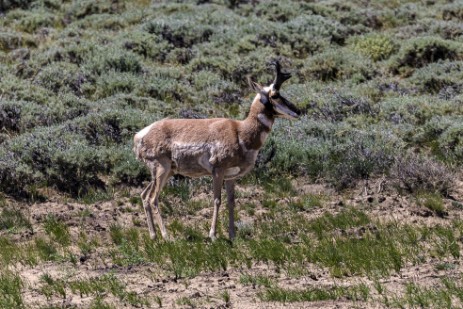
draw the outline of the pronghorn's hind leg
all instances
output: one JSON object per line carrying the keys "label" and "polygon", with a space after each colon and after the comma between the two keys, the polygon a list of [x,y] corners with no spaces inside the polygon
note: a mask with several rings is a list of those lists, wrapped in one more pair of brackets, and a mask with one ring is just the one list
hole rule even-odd
{"label": "pronghorn's hind leg", "polygon": [[225,183],[226,190],[227,196],[227,204],[229,212],[229,240],[233,240],[235,236],[234,214],[235,200],[235,180],[226,180]]}

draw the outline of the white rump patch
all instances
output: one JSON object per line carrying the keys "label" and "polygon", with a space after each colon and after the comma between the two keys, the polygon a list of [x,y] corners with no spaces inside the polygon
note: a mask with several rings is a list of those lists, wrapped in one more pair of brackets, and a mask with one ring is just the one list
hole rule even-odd
{"label": "white rump patch", "polygon": [[135,135],[136,138],[138,139],[142,139],[150,130],[153,124],[150,125],[144,128]]}
{"label": "white rump patch", "polygon": [[273,120],[270,119],[264,114],[261,113],[257,115],[259,116],[257,117],[260,122],[269,129],[271,129],[273,124]]}

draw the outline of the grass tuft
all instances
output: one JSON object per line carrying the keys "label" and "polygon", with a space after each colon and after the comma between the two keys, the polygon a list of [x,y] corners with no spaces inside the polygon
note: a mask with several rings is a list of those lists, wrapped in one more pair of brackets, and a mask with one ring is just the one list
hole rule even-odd
{"label": "grass tuft", "polygon": [[361,284],[348,287],[335,286],[330,288],[311,288],[303,290],[293,290],[276,287],[270,288],[259,294],[259,298],[264,301],[291,302],[309,302],[347,299],[355,301],[366,301],[369,296],[369,289],[365,284]]}

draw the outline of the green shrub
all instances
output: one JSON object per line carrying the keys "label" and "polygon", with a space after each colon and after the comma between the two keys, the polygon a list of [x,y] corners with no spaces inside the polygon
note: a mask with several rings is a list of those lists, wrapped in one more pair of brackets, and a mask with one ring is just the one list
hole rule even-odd
{"label": "green shrub", "polygon": [[[113,111],[109,110],[77,118],[62,125],[46,128],[37,129],[31,134],[25,134],[8,140],[4,145],[4,151],[0,153],[0,189],[17,196],[26,194],[33,184],[38,187],[46,185],[77,196],[83,194],[91,188],[100,188],[105,185],[100,179],[100,173],[112,174],[115,182],[126,181],[130,183],[141,183],[146,177],[146,171],[135,159],[130,146],[111,147],[130,141],[135,132],[152,121],[150,115],[143,115],[141,111],[127,109],[123,111]],[[58,133],[60,138],[55,138]]]}
{"label": "green shrub", "polygon": [[[45,48],[44,52],[37,55],[36,61],[44,66],[49,64],[49,61],[64,62],[68,62],[79,65],[83,65],[92,58],[93,54],[98,53],[104,53],[98,48],[99,44],[92,40],[80,41],[74,37],[78,35],[78,32],[70,30],[68,36],[71,38],[64,38],[53,42]],[[97,35],[97,33],[90,33],[89,36]]]}
{"label": "green shrub", "polygon": [[451,62],[446,61],[444,62],[432,63],[425,67],[416,70],[408,80],[418,89],[422,92],[435,94],[439,93],[447,88],[451,88],[454,89],[454,95],[463,92],[463,62],[459,61]]}
{"label": "green shrub", "polygon": [[[1,169],[3,173],[2,182],[6,186],[8,180],[11,188],[7,190],[20,193],[27,189],[27,184],[45,185],[54,186],[63,191],[69,192],[76,195],[88,189],[89,186],[101,186],[102,184],[97,175],[105,168],[101,164],[101,159],[95,149],[90,147],[83,141],[81,137],[74,134],[65,133],[62,127],[38,130],[32,134],[24,135],[11,140],[5,145],[8,150],[6,156],[13,156],[13,164],[6,163]],[[60,131],[60,139],[52,138]]]}
{"label": "green shrub", "polygon": [[111,182],[114,184],[137,185],[141,185],[145,181],[150,179],[150,175],[148,169],[140,162],[136,159],[134,154],[130,146],[128,146],[121,149],[109,149],[109,162],[112,167],[111,172]]}
{"label": "green shrub", "polygon": [[191,47],[196,44],[208,41],[210,36],[214,33],[214,28],[208,25],[205,25],[189,18],[181,19],[171,18],[173,19],[159,19],[149,22],[144,25],[144,29],[149,33],[162,37],[166,41],[174,47],[180,48]]}
{"label": "green shrub", "polygon": [[132,138],[135,133],[142,128],[144,124],[149,124],[146,116],[142,115],[142,111],[129,109],[123,110],[117,110],[113,111],[108,109],[100,112],[90,114],[86,116],[77,118],[72,121],[69,121],[65,126],[65,130],[72,132],[77,133],[81,136],[85,137],[89,144],[98,146],[102,145],[107,146],[119,144]]}
{"label": "green shrub", "polygon": [[389,121],[395,124],[409,124],[418,127],[423,125],[432,118],[439,115],[446,115],[456,108],[455,103],[433,97],[426,96],[395,97],[388,98],[381,102],[380,103],[380,116]]}
{"label": "green shrub", "polygon": [[428,192],[441,194],[446,196],[452,191],[454,180],[454,176],[450,169],[443,164],[429,158],[411,153],[403,157],[397,157],[391,171],[392,183],[398,189],[410,193]]}
{"label": "green shrub", "polygon": [[445,40],[437,37],[421,37],[407,40],[401,47],[398,53],[390,60],[390,69],[394,74],[409,75],[413,72],[415,68],[419,68],[440,60],[457,60],[463,58],[463,50],[460,44],[449,40]]}
{"label": "green shrub", "polygon": [[90,15],[108,13],[113,14],[121,12],[125,7],[124,1],[117,0],[112,2],[99,1],[97,2],[89,0],[84,0],[82,1],[73,1],[71,6],[66,10],[66,14],[69,18],[73,18],[82,19]]}
{"label": "green shrub", "polygon": [[37,43],[35,42],[34,38],[27,34],[25,34],[14,32],[11,31],[7,32],[0,31],[0,51],[9,51],[22,47],[36,47]]}
{"label": "green shrub", "polygon": [[315,38],[324,38],[322,39],[342,45],[348,35],[348,29],[337,21],[320,15],[314,15],[298,14],[298,16],[288,21],[285,25],[283,32],[285,32],[288,39],[292,36],[296,36],[291,40],[299,39],[300,35]]}
{"label": "green shrub", "polygon": [[287,172],[297,175],[309,175],[316,179],[321,177],[328,181],[336,188],[340,190],[353,186],[359,180],[386,173],[394,162],[394,155],[400,151],[401,143],[391,131],[368,128],[363,130],[357,129],[353,130],[348,126],[306,120],[287,130],[291,130],[291,136],[284,129],[276,128],[270,137],[259,157],[256,167],[256,173],[270,175],[279,174]]}
{"label": "green shrub", "polygon": [[34,10],[32,11],[15,11],[9,14],[8,13],[8,18],[14,20],[14,25],[15,23],[17,29],[29,33],[33,33],[40,28],[58,26],[59,21],[55,14],[48,12],[44,10]]}
{"label": "green shrub", "polygon": [[137,74],[141,73],[142,69],[142,64],[139,58],[135,53],[114,47],[110,47],[112,48],[107,48],[96,50],[86,62],[85,67],[92,72],[98,75],[104,74],[112,71],[119,72],[124,72]]}
{"label": "green shrub", "polygon": [[369,59],[363,59],[357,54],[350,52],[347,50],[329,50],[313,57],[304,63],[304,66],[301,71],[304,77],[308,78],[317,79],[325,82],[337,80],[344,80],[351,79],[356,83],[363,82],[372,78],[376,74],[374,66]]}
{"label": "green shrub", "polygon": [[437,21],[433,19],[428,20],[424,21],[427,25],[431,25],[430,33],[432,34],[438,35],[445,39],[450,40],[457,40],[463,33],[463,29],[460,27],[461,23],[457,20],[441,21]]}
{"label": "green shrub", "polygon": [[35,83],[43,87],[56,93],[63,92],[71,92],[77,95],[83,95],[82,85],[86,82],[87,78],[85,73],[81,71],[77,65],[69,63],[63,62],[59,62],[57,63],[52,63],[48,65],[40,71],[34,79]]}
{"label": "green shrub", "polygon": [[30,7],[30,5],[36,1],[37,0],[5,0],[1,2],[0,3],[0,11],[3,12],[4,12],[18,8],[26,9]]}
{"label": "green shrub", "polygon": [[82,29],[103,30],[108,30],[116,32],[127,27],[129,23],[124,18],[118,15],[111,14],[105,13],[101,13],[103,14],[98,14],[89,16],[84,19],[74,22],[73,25]]}
{"label": "green shrub", "polygon": [[379,34],[375,34],[371,35],[368,35],[356,38],[353,39],[354,50],[359,52],[369,57],[373,60],[376,61],[388,59],[397,49],[397,45],[387,36]]}
{"label": "green shrub", "polygon": [[30,197],[30,193],[27,187],[38,181],[40,176],[28,166],[28,164],[22,162],[10,152],[6,152],[4,148],[0,153],[0,190],[15,197]]}
{"label": "green shrub", "polygon": [[339,143],[334,142],[330,152],[325,159],[325,172],[329,182],[339,190],[354,186],[358,180],[367,179],[387,173],[391,167],[394,161],[394,154],[399,151],[400,144],[390,132],[376,131],[359,131],[345,138],[347,140]]}
{"label": "green shrub", "polygon": [[171,103],[174,101],[178,101],[182,102],[187,95],[186,91],[191,88],[184,87],[183,82],[173,78],[164,77],[166,78],[158,78],[155,76],[146,81],[138,90],[139,95],[151,97],[155,99]]}
{"label": "green shrub", "polygon": [[11,102],[0,102],[0,126],[3,130],[14,131],[19,131],[20,127],[21,113],[21,109],[19,105]]}
{"label": "green shrub", "polygon": [[275,3],[259,3],[255,6],[254,11],[257,16],[261,16],[271,21],[276,22],[280,22],[284,23],[294,19],[298,17],[298,12],[300,12],[300,7],[296,2],[295,4],[291,3],[273,2]]}
{"label": "green shrub", "polygon": [[[51,186],[76,195],[87,190],[97,193],[105,180],[113,184],[139,184],[148,178],[147,171],[133,157],[130,144],[134,133],[155,120],[165,117],[200,118],[226,116],[240,118],[246,113],[253,96],[246,83],[246,75],[267,86],[275,75],[268,62],[277,56],[293,77],[281,91],[309,115],[291,126],[277,124],[258,159],[255,175],[265,178],[283,174],[308,175],[314,180],[325,180],[338,189],[352,186],[359,180],[391,172],[391,157],[404,155],[406,146],[430,155],[431,159],[458,165],[461,158],[458,125],[462,93],[461,62],[462,50],[458,42],[462,32],[458,21],[460,4],[438,2],[433,4],[405,1],[380,1],[363,8],[360,3],[336,0],[312,3],[293,2],[255,3],[244,1],[207,3],[162,1],[148,5],[147,1],[73,1],[43,0],[29,1],[12,0],[1,2],[4,17],[0,22],[0,144],[0,188],[15,196],[34,195],[41,186]],[[410,77],[406,79],[389,76],[391,72]],[[401,48],[393,49],[400,39]],[[76,184],[80,189],[70,190]]]}
{"label": "green shrub", "polygon": [[104,74],[97,78],[95,87],[95,91],[92,96],[97,99],[105,98],[112,96],[116,94],[125,93],[125,94],[132,93],[136,89],[137,85],[145,83],[139,78],[131,73],[124,73],[111,71]]}
{"label": "green shrub", "polygon": [[457,149],[455,147],[451,149],[446,143],[440,144],[442,135],[445,132],[451,127],[456,127],[462,120],[460,116],[441,116],[437,115],[428,121],[421,127],[419,129],[415,130],[416,132],[411,140],[414,144],[429,147],[433,155],[444,162],[453,162],[458,154],[453,152]]}
{"label": "green shrub", "polygon": [[7,100],[22,100],[46,105],[52,95],[52,92],[40,86],[31,84],[29,81],[7,74],[0,81],[0,86],[2,90],[2,99]]}
{"label": "green shrub", "polygon": [[462,138],[463,130],[463,125],[460,121],[456,121],[451,124],[440,136],[437,141],[438,141],[438,145],[442,155],[447,161],[454,162],[459,162],[463,157],[463,142]]}
{"label": "green shrub", "polygon": [[162,40],[159,36],[148,33],[141,31],[132,31],[126,34],[121,38],[123,42],[122,45],[124,48],[133,52],[146,58],[163,62],[171,48],[168,42]]}
{"label": "green shrub", "polygon": [[355,115],[375,116],[378,112],[377,107],[363,97],[356,97],[346,94],[335,93],[326,99],[318,103],[311,106],[313,110],[313,116],[320,119],[335,122],[341,122]]}
{"label": "green shrub", "polygon": [[446,20],[450,20],[454,19],[460,22],[463,18],[463,4],[458,2],[457,2],[455,3],[448,4],[443,6],[441,10],[442,15],[442,19]]}

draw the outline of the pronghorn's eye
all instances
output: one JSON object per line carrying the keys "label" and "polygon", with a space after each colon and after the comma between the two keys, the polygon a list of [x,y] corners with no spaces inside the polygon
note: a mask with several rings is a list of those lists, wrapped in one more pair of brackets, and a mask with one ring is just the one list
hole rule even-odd
{"label": "pronghorn's eye", "polygon": [[279,95],[277,94],[273,95],[270,97],[273,99],[278,99],[279,97]]}

